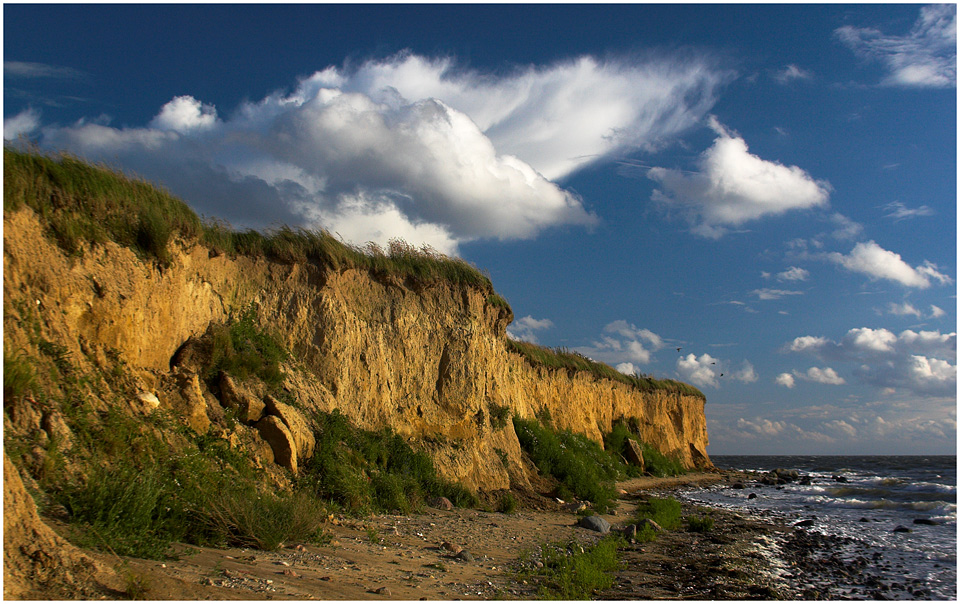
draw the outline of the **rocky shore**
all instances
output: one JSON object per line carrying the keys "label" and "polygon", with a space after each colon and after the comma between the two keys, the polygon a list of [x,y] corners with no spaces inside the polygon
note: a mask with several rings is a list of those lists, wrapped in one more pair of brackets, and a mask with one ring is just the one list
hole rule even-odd
{"label": "rocky shore", "polygon": [[[99,582],[92,576],[83,597],[129,597],[132,584],[147,599],[235,600],[275,599],[378,600],[535,599],[537,583],[522,571],[537,560],[539,549],[548,544],[573,540],[586,547],[600,539],[600,534],[580,526],[573,507],[541,499],[539,507],[510,514],[474,510],[427,508],[423,513],[406,516],[378,515],[363,519],[331,517],[326,528],[330,540],[323,544],[287,544],[277,552],[181,546],[176,560],[151,561],[92,554],[103,567],[112,567],[123,581]],[[849,544],[763,517],[748,517],[719,509],[705,510],[684,502],[684,516],[707,513],[716,521],[710,532],[664,531],[651,543],[628,543],[622,551],[622,567],[610,588],[597,594],[598,599],[652,600],[657,599],[797,599],[920,597],[896,590],[871,574],[871,560],[851,554]],[[687,475],[671,479],[637,479],[620,484],[623,493],[617,513],[602,516],[615,530],[627,524],[639,499],[668,496],[679,488],[719,483],[729,489],[744,476],[730,472]]]}

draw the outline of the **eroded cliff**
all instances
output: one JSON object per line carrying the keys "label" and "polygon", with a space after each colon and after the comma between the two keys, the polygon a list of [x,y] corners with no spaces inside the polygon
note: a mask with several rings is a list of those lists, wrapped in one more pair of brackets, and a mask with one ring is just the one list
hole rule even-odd
{"label": "eroded cliff", "polygon": [[493,490],[526,483],[519,445],[511,422],[496,421],[497,410],[505,407],[524,418],[548,409],[556,425],[599,440],[617,418],[638,418],[642,440],[690,465],[709,465],[703,397],[663,391],[645,392],[586,373],[534,367],[521,356],[507,351],[505,329],[512,317],[509,310],[480,288],[441,282],[425,284],[351,268],[339,269],[308,263],[279,263],[260,258],[217,254],[196,243],[174,243],[168,266],[142,260],[129,249],[110,242],[85,248],[82,255],[69,257],[45,235],[37,216],[27,208],[5,214],[4,241],[5,343],[8,349],[30,347],[30,328],[66,350],[73,362],[107,368],[121,362],[135,381],[140,403],[153,397],[194,429],[244,443],[253,451],[264,449],[257,433],[241,424],[232,435],[216,422],[223,412],[194,367],[178,365],[177,351],[238,309],[251,308],[292,353],[283,387],[303,410],[339,410],[365,429],[389,426],[402,435],[425,442],[441,473],[471,489]]}

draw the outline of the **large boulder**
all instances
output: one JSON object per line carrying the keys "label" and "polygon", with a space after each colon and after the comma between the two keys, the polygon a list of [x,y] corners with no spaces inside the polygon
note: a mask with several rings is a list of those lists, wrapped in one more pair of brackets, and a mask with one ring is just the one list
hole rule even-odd
{"label": "large boulder", "polygon": [[265,404],[261,399],[240,385],[229,374],[223,373],[220,379],[221,403],[224,407],[234,411],[239,422],[250,425],[259,421],[264,414]]}
{"label": "large boulder", "polygon": [[645,466],[642,449],[640,445],[635,440],[627,438],[626,441],[626,445],[625,458],[629,464],[639,467],[642,471]]}
{"label": "large boulder", "polygon": [[295,474],[298,472],[298,462],[297,447],[293,436],[285,424],[277,416],[269,415],[257,422],[255,426],[263,440],[269,444],[273,452],[274,462],[288,469]]}
{"label": "large boulder", "polygon": [[277,416],[289,430],[296,446],[297,456],[303,462],[312,457],[316,441],[310,425],[300,412],[290,405],[283,403],[269,395],[264,398],[268,415]]}
{"label": "large boulder", "polygon": [[610,524],[606,520],[599,516],[593,515],[595,516],[588,516],[581,518],[578,522],[578,526],[604,534],[608,533],[610,530]]}
{"label": "large boulder", "polygon": [[173,374],[176,380],[179,396],[171,397],[172,406],[188,426],[199,434],[205,434],[208,430],[211,423],[207,413],[207,405],[197,373],[183,372],[178,370]]}

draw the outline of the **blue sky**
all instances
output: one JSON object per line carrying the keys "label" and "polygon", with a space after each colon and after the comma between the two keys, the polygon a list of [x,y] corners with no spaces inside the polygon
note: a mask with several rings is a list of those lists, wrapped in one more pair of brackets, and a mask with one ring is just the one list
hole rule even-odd
{"label": "blue sky", "polygon": [[705,391],[711,454],[952,454],[956,452],[956,5],[584,5],[394,6],[4,5],[4,139],[29,138],[42,147],[69,151],[161,182],[204,215],[225,218],[238,227],[268,228],[280,224],[326,228],[357,244],[399,237],[463,257],[486,271],[515,310],[511,336],[575,350],[624,370],[685,380]]}

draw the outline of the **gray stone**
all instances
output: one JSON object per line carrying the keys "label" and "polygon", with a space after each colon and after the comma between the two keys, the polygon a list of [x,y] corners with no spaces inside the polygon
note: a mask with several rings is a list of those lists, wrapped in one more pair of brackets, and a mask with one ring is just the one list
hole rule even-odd
{"label": "gray stone", "polygon": [[610,530],[610,523],[601,517],[595,515],[581,518],[578,522],[578,526],[604,534],[608,533]]}
{"label": "gray stone", "polygon": [[644,529],[643,528],[648,526],[656,532],[662,532],[663,530],[661,526],[657,523],[651,519],[644,519],[637,523],[636,527],[638,532]]}

